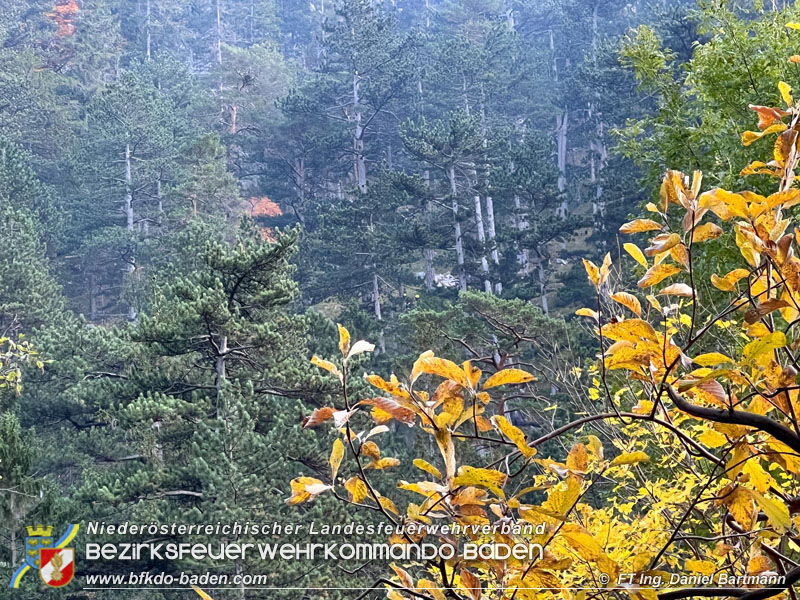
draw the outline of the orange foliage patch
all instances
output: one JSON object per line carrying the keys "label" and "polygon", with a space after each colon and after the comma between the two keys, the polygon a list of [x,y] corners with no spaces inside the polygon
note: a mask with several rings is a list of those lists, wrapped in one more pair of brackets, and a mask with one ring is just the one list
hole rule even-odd
{"label": "orange foliage patch", "polygon": [[61,0],[53,7],[53,11],[45,15],[55,20],[58,26],[57,35],[63,37],[74,35],[75,27],[72,22],[72,17],[79,12],[80,8],[75,0]]}
{"label": "orange foliage patch", "polygon": [[265,196],[260,197],[252,197],[248,200],[250,207],[248,211],[250,216],[257,217],[274,217],[281,216],[283,213],[279,205]]}
{"label": "orange foliage patch", "polygon": [[264,227],[260,229],[260,231],[262,240],[272,243],[275,243],[277,240],[274,229],[270,227]]}

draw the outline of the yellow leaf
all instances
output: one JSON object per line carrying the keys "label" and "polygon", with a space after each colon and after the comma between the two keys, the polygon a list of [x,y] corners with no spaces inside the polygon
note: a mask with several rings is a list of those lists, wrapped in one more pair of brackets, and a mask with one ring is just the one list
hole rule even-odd
{"label": "yellow leaf", "polygon": [[710,367],[725,363],[733,363],[733,360],[725,355],[717,352],[710,353],[706,353],[698,356],[693,359],[694,362],[704,367]]}
{"label": "yellow leaf", "polygon": [[[698,200],[699,207],[710,210],[723,220],[726,221],[734,217],[748,218],[747,202],[742,195],[730,192],[720,188],[716,188],[702,194]],[[763,132],[755,134],[760,137],[773,131],[779,125],[774,125]],[[781,124],[784,129],[786,125]]]}
{"label": "yellow leaf", "polygon": [[621,454],[612,461],[610,466],[615,466],[635,464],[643,462],[649,462],[650,458],[645,452],[639,451],[627,453]]}
{"label": "yellow leaf", "polygon": [[382,470],[394,467],[399,465],[401,461],[396,458],[391,458],[387,457],[373,462],[366,466],[373,468],[377,470]]}
{"label": "yellow leaf", "polygon": [[754,556],[748,561],[747,570],[747,574],[759,574],[772,569],[773,567],[772,563],[764,554],[759,556]]}
{"label": "yellow leaf", "polygon": [[339,348],[341,353],[343,357],[347,356],[350,348],[350,335],[348,330],[342,325],[337,323],[337,326],[339,334]]}
{"label": "yellow leaf", "polygon": [[531,382],[536,380],[534,376],[522,370],[513,368],[509,368],[496,372],[484,382],[482,390],[486,390],[503,385],[512,384],[519,384]]}
{"label": "yellow leaf", "polygon": [[602,327],[602,333],[605,338],[616,341],[623,340],[634,342],[641,340],[647,340],[656,342],[658,338],[654,329],[648,322],[640,319],[628,319],[626,320],[607,324]]}
{"label": "yellow leaf", "polygon": [[706,575],[710,575],[716,571],[717,567],[713,562],[701,560],[687,559],[685,563],[686,568],[691,571],[701,573]]}
{"label": "yellow leaf", "polygon": [[300,477],[292,480],[290,483],[292,494],[289,498],[285,500],[286,504],[291,505],[300,504],[312,499],[321,493],[332,487],[317,479],[309,477]]}
{"label": "yellow leaf", "polygon": [[630,256],[634,258],[638,263],[646,269],[648,268],[648,264],[646,259],[643,253],[639,247],[635,244],[631,243],[626,243],[622,246]]}
{"label": "yellow leaf", "polygon": [[379,460],[381,455],[380,449],[375,442],[371,441],[365,441],[362,445],[360,451],[361,454],[373,460]]}
{"label": "yellow leaf", "polygon": [[589,435],[588,438],[589,440],[588,449],[597,460],[603,460],[604,452],[602,444],[600,440],[597,436],[593,435]]}
{"label": "yellow leaf", "polygon": [[334,442],[329,462],[331,467],[331,480],[334,482],[344,455],[344,445],[341,440],[337,438]]}
{"label": "yellow leaf", "polygon": [[715,448],[720,447],[728,443],[727,438],[721,433],[711,429],[708,429],[698,436],[698,441],[710,448]]}
{"label": "yellow leaf", "polygon": [[600,280],[600,275],[598,267],[591,261],[583,258],[583,263],[589,279],[594,286],[598,288]]}
{"label": "yellow leaf", "polygon": [[574,506],[580,496],[581,490],[581,484],[577,477],[571,476],[564,481],[550,489],[545,506],[556,514],[564,517],[570,509]]}
{"label": "yellow leaf", "polygon": [[433,356],[420,360],[420,368],[421,372],[437,375],[449,380],[453,381],[466,388],[470,387],[469,381],[466,373],[457,365],[453,361]]}
{"label": "yellow leaf", "polygon": [[335,364],[329,361],[322,359],[315,355],[311,359],[311,363],[327,371],[336,376],[341,380],[342,376],[340,371]]}
{"label": "yellow leaf", "polygon": [[536,449],[527,444],[524,433],[518,428],[511,423],[503,416],[498,415],[491,418],[491,422],[499,429],[501,433],[514,443],[525,458],[530,458],[536,454]]}
{"label": "yellow leaf", "polygon": [[751,131],[746,131],[742,134],[741,139],[743,145],[747,146],[767,135],[775,133],[779,133],[787,129],[787,124],[779,122],[768,127],[764,130],[759,132]]}
{"label": "yellow leaf", "polygon": [[800,30],[800,23],[796,22],[790,22],[786,24],[786,27],[791,29]]}
{"label": "yellow leaf", "polygon": [[610,268],[612,264],[611,260],[611,256],[609,252],[607,252],[599,270],[600,281],[600,285],[603,285],[607,280],[610,272]]}
{"label": "yellow leaf", "polygon": [[413,461],[414,466],[432,475],[438,479],[442,479],[442,475],[440,471],[434,466],[428,462],[423,459],[418,458]]}
{"label": "yellow leaf", "polygon": [[[628,346],[617,348],[610,357],[606,360],[606,365],[609,370],[624,369],[639,371],[641,367],[649,368],[651,356],[649,350]],[[622,343],[629,344],[629,342],[618,342],[618,344]],[[611,347],[608,352],[611,353]]]}
{"label": "yellow leaf", "polygon": [[641,305],[638,299],[630,293],[624,292],[617,292],[611,296],[612,300],[631,310],[637,317],[641,317],[641,311],[642,313]]}
{"label": "yellow leaf", "polygon": [[560,534],[571,547],[584,559],[590,561],[598,561],[604,554],[602,547],[588,531],[583,527],[574,523],[567,523],[561,529]]}
{"label": "yellow leaf", "polygon": [[422,370],[422,362],[426,359],[434,356],[434,353],[430,350],[424,352],[418,357],[413,366],[412,371],[410,377],[410,381],[412,385],[423,371]]}
{"label": "yellow leaf", "polygon": [[388,498],[383,496],[379,496],[379,503],[384,509],[397,515],[400,513],[392,500]]}
{"label": "yellow leaf", "polygon": [[505,483],[507,478],[504,473],[491,469],[477,468],[466,465],[462,465],[458,470],[457,475],[453,481],[453,486],[475,486],[484,487],[495,493],[499,498],[505,499],[505,496],[501,488]]}
{"label": "yellow leaf", "polygon": [[365,373],[364,377],[368,383],[375,387],[395,396],[410,400],[411,398],[410,394],[402,386],[393,374],[389,382],[386,381],[378,375],[374,374],[366,375]]}
{"label": "yellow leaf", "polygon": [[411,577],[408,572],[391,562],[390,566],[397,576],[402,586],[408,589],[413,589],[414,587],[413,579]]}
{"label": "yellow leaf", "polygon": [[654,237],[649,247],[645,249],[644,253],[648,256],[656,256],[668,251],[681,243],[681,237],[676,233],[664,233]]}
{"label": "yellow leaf", "polygon": [[357,477],[352,477],[345,482],[345,489],[349,492],[351,501],[355,503],[360,503],[365,500],[368,494],[368,489],[364,481]]}
{"label": "yellow leaf", "polygon": [[192,586],[192,588],[202,599],[203,600],[213,600],[213,598],[207,594],[207,593],[200,589],[195,586]]}
{"label": "yellow leaf", "polygon": [[631,234],[649,231],[662,230],[662,225],[650,219],[635,219],[635,220],[624,224],[619,228],[620,233],[627,234]]}
{"label": "yellow leaf", "polygon": [[702,242],[716,238],[722,235],[723,231],[719,226],[714,223],[706,223],[695,228],[692,235],[692,242]]}
{"label": "yellow leaf", "polygon": [[599,317],[597,312],[589,308],[582,308],[575,311],[576,316],[583,316],[592,318],[599,322]]}
{"label": "yellow leaf", "polygon": [[778,533],[783,533],[791,527],[792,523],[788,508],[785,504],[767,497],[754,490],[747,489],[747,491],[754,499],[761,510],[767,516],[768,520]]}
{"label": "yellow leaf", "polygon": [[425,579],[420,579],[417,583],[417,590],[424,593],[427,593],[435,599],[433,600],[446,600],[444,593],[438,585],[432,581]]}
{"label": "yellow leaf", "polygon": [[435,432],[434,436],[441,453],[445,466],[445,478],[449,486],[455,475],[456,460],[455,457],[455,449],[451,433],[446,428],[440,428]]}
{"label": "yellow leaf", "polygon": [[588,455],[586,446],[581,443],[577,443],[572,446],[567,457],[566,465],[569,470],[578,473],[586,473],[588,466]]}
{"label": "yellow leaf", "polygon": [[786,82],[780,81],[778,85],[781,96],[783,100],[790,108],[793,104],[793,99],[791,95],[792,88]]}
{"label": "yellow leaf", "polygon": [[477,576],[465,569],[461,569],[459,576],[459,587],[466,591],[471,600],[480,600],[482,595],[481,586],[481,581]]}
{"label": "yellow leaf", "polygon": [[681,271],[681,267],[675,265],[662,263],[652,266],[636,284],[641,288],[646,288],[656,284],[669,277]]}
{"label": "yellow leaf", "polygon": [[786,339],[785,334],[781,331],[777,331],[753,341],[746,345],[743,351],[742,360],[744,363],[748,363],[763,354],[772,350],[786,346]]}

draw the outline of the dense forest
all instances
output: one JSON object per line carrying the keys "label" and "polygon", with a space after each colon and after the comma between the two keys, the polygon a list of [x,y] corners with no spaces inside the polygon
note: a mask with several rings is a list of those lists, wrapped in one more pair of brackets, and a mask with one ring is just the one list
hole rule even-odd
{"label": "dense forest", "polygon": [[[260,585],[204,586],[213,599],[272,598],[576,599],[674,600],[712,594],[625,586],[621,573],[659,574],[682,566],[701,574],[776,572],[790,581],[776,590],[721,585],[718,597],[794,597],[800,551],[800,437],[795,328],[800,312],[800,270],[794,257],[798,112],[790,86],[800,86],[800,6],[779,0],[0,0],[0,569],[12,584],[2,598],[197,598],[190,586],[91,586],[86,576],[134,572],[264,574]],[[34,572],[13,584],[34,524],[50,525],[56,538],[68,524],[109,523],[376,523],[384,519],[397,523],[527,521],[549,527],[541,564],[498,566],[497,561],[411,563],[180,558],[89,561],[83,543],[116,541],[112,534],[76,538],[75,582],[49,590]],[[260,535],[168,535],[158,542],[262,542]],[[306,528],[291,543],[322,540]]]}

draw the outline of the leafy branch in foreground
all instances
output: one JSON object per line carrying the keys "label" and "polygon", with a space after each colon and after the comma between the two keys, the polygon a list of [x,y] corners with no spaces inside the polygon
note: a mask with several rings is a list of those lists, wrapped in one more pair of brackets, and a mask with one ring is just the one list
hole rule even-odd
{"label": "leafy branch in foreground", "polygon": [[[624,234],[653,233],[646,250],[627,242],[625,249],[643,270],[637,286],[646,293],[614,289],[610,256],[599,266],[585,260],[586,271],[598,294],[597,306],[577,311],[594,322],[599,340],[598,371],[589,391],[598,410],[532,440],[502,414],[504,385],[532,385],[533,375],[511,367],[486,378],[467,360],[461,366],[427,352],[420,355],[407,379],[365,376],[382,396],[357,400],[350,393],[351,360],[373,347],[363,340],[351,345],[348,331],[339,327],[341,359],[335,362],[314,357],[312,362],[339,379],[342,405],[316,409],[304,422],[306,428],[332,423],[339,434],[330,453],[330,472],[322,478],[302,477],[293,480],[289,504],[300,504],[328,492],[351,506],[375,511],[396,526],[424,525],[390,537],[391,544],[433,543],[454,548],[451,558],[391,565],[395,576],[380,580],[391,598],[532,598],[565,592],[580,600],[626,592],[633,598],[671,600],[701,595],[755,599],[787,593],[800,577],[798,536],[800,440],[797,340],[792,332],[800,319],[800,259],[795,255],[800,233],[789,232],[791,208],[800,204],[800,190],[794,187],[800,112],[785,84],[779,86],[787,108],[751,106],[760,118],[758,131],[743,134],[745,145],[776,133],[772,161],[751,163],[742,174],[768,174],[778,181],[778,190],[770,196],[717,189],[702,192],[702,175],[668,171],[661,187],[661,205],[647,205],[654,218],[640,218],[621,226]],[[399,468],[400,459],[383,457],[378,443],[394,423],[416,428],[432,438],[439,453],[435,460],[412,459],[421,476],[416,482],[398,481],[391,491],[375,473]],[[730,233],[743,260],[698,292],[700,244],[726,235]],[[467,542],[487,545],[520,544],[542,548],[537,559],[467,557],[460,551]],[[541,449],[564,448],[564,462],[539,455]],[[500,523],[539,525],[532,531],[523,527],[501,530]],[[468,526],[445,535],[436,526]],[[692,586],[699,576],[706,576],[706,587]],[[487,529],[469,530],[474,524],[489,525]],[[582,431],[595,424],[597,435]]]}

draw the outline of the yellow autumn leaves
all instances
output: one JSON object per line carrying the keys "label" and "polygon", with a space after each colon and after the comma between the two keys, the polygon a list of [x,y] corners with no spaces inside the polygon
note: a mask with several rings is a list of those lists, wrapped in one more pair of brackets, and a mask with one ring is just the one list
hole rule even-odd
{"label": "yellow autumn leaves", "polygon": [[[516,445],[526,459],[534,455],[536,450],[526,445],[524,434],[501,415],[490,422],[482,416],[491,400],[488,391],[502,386],[534,382],[536,377],[518,368],[501,369],[481,382],[483,372],[467,361],[460,365],[429,352],[422,353],[413,366],[408,384],[400,382],[394,375],[387,381],[377,375],[365,375],[367,382],[392,397],[366,398],[344,408],[324,407],[315,409],[303,422],[303,427],[318,427],[331,419],[343,438],[334,441],[329,460],[330,485],[315,477],[298,477],[291,481],[292,495],[285,501],[291,505],[307,502],[334,488],[348,447],[353,451],[358,473],[345,481],[344,486],[351,502],[358,504],[375,498],[384,510],[397,514],[398,510],[392,502],[367,485],[364,476],[368,470],[384,470],[399,466],[400,460],[393,457],[383,457],[379,446],[373,437],[389,431],[385,424],[393,421],[412,426],[419,420],[424,430],[432,434],[441,452],[446,474],[424,459],[414,459],[414,465],[447,485],[428,482],[414,484],[400,483],[399,488],[425,494],[438,493],[464,486],[488,489],[501,498],[505,476],[498,471],[465,465],[456,470],[453,434],[465,423],[473,421],[477,430],[485,433],[495,427]],[[357,355],[374,350],[374,346],[363,340],[351,344],[350,332],[338,324],[340,364],[315,356],[310,360],[313,364],[335,376],[346,390],[349,361]],[[414,390],[414,385],[423,373],[444,378],[432,398],[425,392]],[[376,426],[358,433],[351,428],[351,420],[361,407],[370,407],[370,417]],[[410,511],[419,516],[419,507],[414,506]]]}

